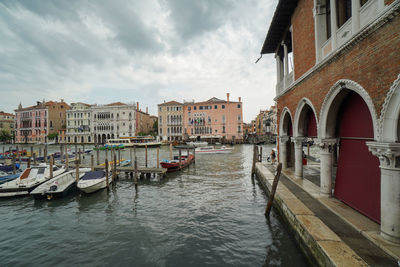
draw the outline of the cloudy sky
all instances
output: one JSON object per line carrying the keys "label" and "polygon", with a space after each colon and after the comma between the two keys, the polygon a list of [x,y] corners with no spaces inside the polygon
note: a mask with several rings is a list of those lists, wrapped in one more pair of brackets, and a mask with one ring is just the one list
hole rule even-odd
{"label": "cloudy sky", "polygon": [[255,64],[278,0],[129,0],[98,1],[82,0],[26,1],[5,0],[0,2],[0,109],[11,113],[21,101],[23,106],[33,105],[38,100],[64,100],[68,102],[81,102],[103,104],[118,101],[131,103],[138,101],[143,110],[148,105],[150,113],[155,114],[157,105],[165,100],[188,100],[203,101],[213,97],[226,98],[226,93],[230,92],[232,101],[242,96],[245,122],[249,122],[259,111],[272,105],[275,89],[275,62],[272,55],[264,55],[261,61]]}

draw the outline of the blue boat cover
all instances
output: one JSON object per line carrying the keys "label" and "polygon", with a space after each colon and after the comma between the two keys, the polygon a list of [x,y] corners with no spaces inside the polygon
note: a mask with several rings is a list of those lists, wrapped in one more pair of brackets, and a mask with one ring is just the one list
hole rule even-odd
{"label": "blue boat cover", "polygon": [[82,175],[81,181],[82,180],[98,179],[101,178],[105,176],[105,171],[101,170],[99,171],[94,171],[86,172],[83,177]]}
{"label": "blue boat cover", "polygon": [[8,180],[12,180],[17,178],[22,174],[20,173],[16,174],[14,174],[0,177],[0,181]]}
{"label": "blue boat cover", "polygon": [[[0,171],[9,172],[13,171],[13,166],[11,165],[2,165],[4,166],[0,166]],[[19,163],[16,163],[16,169],[19,169],[20,165]]]}

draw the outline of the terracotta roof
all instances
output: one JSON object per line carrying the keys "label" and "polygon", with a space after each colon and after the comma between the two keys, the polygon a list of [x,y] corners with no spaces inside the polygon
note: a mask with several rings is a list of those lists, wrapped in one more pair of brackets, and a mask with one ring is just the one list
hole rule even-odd
{"label": "terracotta roof", "polygon": [[182,103],[175,101],[168,101],[170,102],[165,102],[161,104],[158,104],[158,106],[174,105],[184,105]]}
{"label": "terracotta roof", "polygon": [[81,102],[74,102],[76,103],[71,103],[71,105],[74,104],[81,104],[89,107],[93,105]]}
{"label": "terracotta roof", "polygon": [[0,115],[7,116],[11,116],[15,117],[15,115],[10,113],[0,112]]}
{"label": "terracotta roof", "polygon": [[127,105],[127,104],[120,102],[113,102],[115,103],[111,103],[104,106],[118,106]]}

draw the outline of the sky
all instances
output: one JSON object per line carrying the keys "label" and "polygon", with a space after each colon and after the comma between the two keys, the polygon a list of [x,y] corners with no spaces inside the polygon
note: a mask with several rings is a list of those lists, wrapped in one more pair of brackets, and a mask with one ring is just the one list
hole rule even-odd
{"label": "sky", "polygon": [[104,104],[120,101],[126,103],[138,102],[142,111],[148,106],[150,114],[157,115],[157,105],[166,101],[204,101],[214,97],[226,99],[226,93],[230,92],[230,100],[236,101],[242,96],[244,122],[250,122],[262,110],[268,109],[274,102],[276,78],[276,67],[273,55],[266,55],[256,64],[278,0],[125,0],[101,1],[49,0],[43,1],[27,0],[23,1],[1,0],[0,6],[0,111],[13,112],[20,102],[23,107],[34,105],[38,101],[47,100]]}

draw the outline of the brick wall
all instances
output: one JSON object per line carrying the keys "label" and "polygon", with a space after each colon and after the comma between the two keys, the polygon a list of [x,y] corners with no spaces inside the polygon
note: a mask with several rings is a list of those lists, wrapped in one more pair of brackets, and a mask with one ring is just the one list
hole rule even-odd
{"label": "brick wall", "polygon": [[292,116],[294,116],[297,106],[301,98],[305,96],[310,99],[316,109],[318,121],[322,104],[326,95],[335,82],[341,79],[347,79],[352,80],[360,84],[369,94],[372,99],[379,117],[384,100],[388,91],[400,72],[400,30],[400,16],[396,16],[393,20],[389,22],[354,46],[346,53],[337,58],[337,59],[323,68],[315,72],[296,86],[295,88],[278,99],[278,120],[283,109],[286,105],[290,110]]}
{"label": "brick wall", "polygon": [[296,79],[305,73],[310,68],[315,65],[315,34],[314,30],[313,5],[313,1],[307,0],[300,0],[296,9],[292,17],[293,35],[293,47],[295,78]]}

